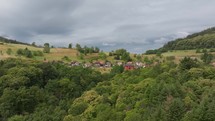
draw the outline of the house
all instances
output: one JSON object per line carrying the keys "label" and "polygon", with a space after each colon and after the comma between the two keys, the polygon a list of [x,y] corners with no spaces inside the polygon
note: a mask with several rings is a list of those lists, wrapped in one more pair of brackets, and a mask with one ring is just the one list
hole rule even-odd
{"label": "house", "polygon": [[72,61],[70,64],[70,66],[80,66],[80,63],[76,61]]}
{"label": "house", "polygon": [[123,62],[117,62],[115,63],[119,66],[123,65]]}
{"label": "house", "polygon": [[127,64],[124,66],[124,70],[134,70],[135,68],[136,67],[132,64]]}
{"label": "house", "polygon": [[96,67],[102,67],[106,64],[105,63],[97,61],[98,62],[95,62],[92,64]]}
{"label": "house", "polygon": [[83,64],[83,67],[86,68],[92,67],[92,63],[87,63]]}
{"label": "house", "polygon": [[215,62],[212,62],[211,65],[215,67]]}
{"label": "house", "polygon": [[112,66],[111,62],[106,62],[104,66],[107,68],[113,67]]}
{"label": "house", "polygon": [[141,62],[135,62],[135,67],[138,68],[144,68],[146,66]]}

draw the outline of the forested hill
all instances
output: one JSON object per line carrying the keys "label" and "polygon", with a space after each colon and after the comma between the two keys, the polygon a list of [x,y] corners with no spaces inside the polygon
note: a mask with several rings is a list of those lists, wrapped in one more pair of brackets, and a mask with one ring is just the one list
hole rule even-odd
{"label": "forested hill", "polygon": [[179,39],[177,39],[173,41],[171,41],[164,45],[161,49],[164,50],[183,50],[196,49],[211,48],[215,48],[215,27],[211,28],[210,28],[201,32],[192,34],[193,35],[189,35],[185,38]]}
{"label": "forested hill", "polygon": [[20,41],[4,38],[6,37],[1,37],[0,35],[0,44],[1,42],[6,43],[19,44],[30,45],[28,43],[18,42]]}
{"label": "forested hill", "polygon": [[103,74],[93,69],[76,66],[77,67],[69,67],[61,63],[56,62],[52,63],[46,63],[22,60],[20,59],[11,59],[0,61],[0,121],[215,121],[215,68],[209,65],[205,65],[197,60],[189,58],[184,58],[178,65],[171,61],[155,65],[156,66],[128,71],[123,71],[123,66],[115,66],[110,73]]}

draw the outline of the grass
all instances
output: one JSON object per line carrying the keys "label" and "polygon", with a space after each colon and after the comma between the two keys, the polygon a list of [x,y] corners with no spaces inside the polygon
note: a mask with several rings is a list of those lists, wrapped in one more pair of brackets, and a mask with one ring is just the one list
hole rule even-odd
{"label": "grass", "polygon": [[[0,59],[13,58],[17,58],[16,53],[17,50],[19,49],[23,49],[27,48],[34,51],[41,50],[42,50],[42,48],[38,48],[31,46],[27,45],[15,44],[11,44],[5,43],[2,45],[0,45],[0,52],[1,50],[2,54],[0,54]],[[12,50],[12,54],[10,55],[9,55],[6,53],[9,48]]]}
{"label": "grass", "polygon": [[175,56],[175,62],[178,63],[179,61],[185,57],[188,57],[200,59],[200,57],[202,53],[196,53],[196,50],[173,50],[175,51],[170,51],[162,54],[164,57]]}
{"label": "grass", "polygon": [[[15,44],[11,44],[5,43],[2,45],[0,45],[0,51],[2,51],[3,55],[0,55],[1,59],[5,59],[10,57],[15,58],[17,58],[16,53],[17,50],[19,49],[23,49],[27,48],[32,51],[43,51],[43,48],[40,48],[27,45]],[[60,60],[65,56],[67,56],[72,59],[77,59],[76,53],[78,52],[74,49],[70,49],[56,48],[51,48],[51,52],[48,54],[44,54],[44,57],[37,57],[37,56],[32,59],[39,60],[44,60],[45,57],[48,60]],[[9,55],[6,53],[9,48],[12,49],[12,53],[13,54]]]}
{"label": "grass", "polygon": [[[89,54],[83,57],[85,58],[81,60],[78,56],[78,51],[74,49],[62,48],[51,48],[51,52],[47,54],[48,53],[43,54],[45,55],[41,57],[37,56],[33,57],[33,60],[42,61],[45,59],[46,59],[49,61],[58,60],[56,61],[61,60],[62,62],[62,58],[66,56],[72,61],[81,61],[79,62],[86,61],[90,61],[90,60],[98,58],[98,54],[97,53]],[[27,45],[17,44],[13,44],[6,43],[2,44],[4,45],[0,44],[0,52],[2,52],[3,54],[0,53],[0,59],[15,58],[27,59],[24,57],[19,57],[16,55],[16,51],[19,49],[23,49],[27,48],[32,51],[43,51],[43,48],[40,48]],[[194,58],[200,59],[200,57],[202,53],[196,53],[196,50],[173,50],[175,51],[170,51],[162,54],[163,57],[175,56],[175,61],[178,62],[183,58],[186,56],[188,56]],[[117,60],[114,60],[114,56],[108,56],[108,53],[106,53],[107,56],[107,60],[114,62]],[[157,56],[155,55],[143,55],[143,58],[146,57],[152,58]],[[9,56],[6,52],[9,48],[12,49],[12,54],[10,55]],[[135,60],[135,59],[133,56],[135,55],[131,54],[132,59]],[[215,55],[215,51],[213,54]]]}
{"label": "grass", "polygon": [[45,54],[44,53],[44,58],[46,58],[46,59],[51,61],[54,60],[60,60],[65,56],[67,56],[69,59],[74,60],[79,60],[77,56],[77,51],[75,49],[71,49],[59,48],[52,48],[50,52],[51,53]]}
{"label": "grass", "polygon": [[[91,58],[98,57],[98,54],[89,54],[83,58],[85,59],[83,60],[81,60],[77,55],[78,51],[74,49],[62,48],[51,48],[50,53],[44,53],[44,56],[40,57],[41,56],[37,56],[33,57],[34,60],[43,61],[45,59],[49,61],[58,60],[62,60],[63,57],[67,56],[70,60],[75,61],[79,61],[90,60]],[[23,57],[18,57],[16,54],[17,50],[19,49],[23,49],[27,48],[32,51],[43,51],[43,48],[40,48],[27,45],[17,44],[13,44],[5,43],[2,45],[0,45],[0,51],[4,54],[0,54],[0,59],[15,58],[25,58]],[[9,48],[12,50],[12,54],[10,55],[9,55],[6,53]]]}
{"label": "grass", "polygon": [[169,56],[186,57],[184,56],[197,57],[201,55],[201,53],[196,53],[196,50],[173,50],[175,51],[171,51],[161,54],[166,57]]}
{"label": "grass", "polygon": [[[200,60],[201,56],[203,53],[196,53],[196,50],[174,50],[172,51],[167,51],[169,52],[162,53],[162,57],[164,58],[172,56],[176,57],[175,58],[175,62],[177,63],[181,62],[179,61],[185,57],[188,57],[195,58],[199,60]],[[153,58],[153,57],[157,58],[158,57],[154,54],[150,54],[152,55],[143,55],[143,57]],[[211,53],[215,56],[215,52],[213,52]],[[215,61],[215,57],[214,59],[213,61]],[[208,50],[209,52],[209,49]]]}

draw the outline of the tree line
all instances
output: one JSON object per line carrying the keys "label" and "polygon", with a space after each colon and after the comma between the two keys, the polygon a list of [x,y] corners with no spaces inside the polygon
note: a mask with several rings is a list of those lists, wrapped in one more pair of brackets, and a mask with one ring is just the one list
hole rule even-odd
{"label": "tree line", "polygon": [[[81,47],[81,45],[80,44],[76,44],[76,47],[77,51],[78,51],[83,54],[88,55],[86,54],[99,53],[100,51],[101,50],[97,47],[86,47],[88,46]],[[71,46],[72,45],[69,45],[69,49]]]}

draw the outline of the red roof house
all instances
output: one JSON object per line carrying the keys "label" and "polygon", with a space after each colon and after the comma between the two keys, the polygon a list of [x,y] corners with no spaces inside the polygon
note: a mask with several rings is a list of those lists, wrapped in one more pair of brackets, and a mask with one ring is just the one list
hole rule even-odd
{"label": "red roof house", "polygon": [[130,64],[126,64],[124,67],[124,70],[134,70],[135,69],[134,65]]}

